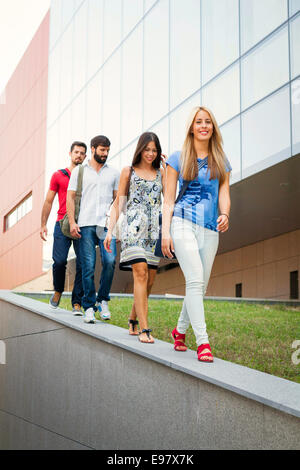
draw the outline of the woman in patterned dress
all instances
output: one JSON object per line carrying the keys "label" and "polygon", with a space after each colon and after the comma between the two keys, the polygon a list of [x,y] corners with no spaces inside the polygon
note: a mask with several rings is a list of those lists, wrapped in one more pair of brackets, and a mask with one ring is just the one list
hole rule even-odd
{"label": "woman in patterned dress", "polygon": [[[151,330],[148,326],[148,299],[156,274],[160,258],[154,255],[155,246],[159,232],[159,214],[161,206],[161,196],[164,184],[164,170],[161,166],[164,162],[158,137],[152,131],[141,134],[136,148],[131,167],[125,167],[121,173],[118,193],[112,208],[109,226],[104,244],[105,248],[108,252],[112,236],[112,231],[125,205],[126,211],[122,227],[122,235],[120,265],[120,270],[132,270],[134,283],[134,302],[128,324],[129,328],[129,334],[138,336],[141,343],[153,343],[154,339],[150,334]],[[136,332],[139,320],[140,332]]]}

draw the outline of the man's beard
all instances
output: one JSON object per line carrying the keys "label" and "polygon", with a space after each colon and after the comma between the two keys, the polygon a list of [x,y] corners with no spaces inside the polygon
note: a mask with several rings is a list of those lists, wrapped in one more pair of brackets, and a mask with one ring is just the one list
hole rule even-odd
{"label": "man's beard", "polygon": [[97,163],[102,164],[104,164],[106,162],[107,158],[107,156],[100,156],[95,153],[94,155],[94,159],[95,159]]}

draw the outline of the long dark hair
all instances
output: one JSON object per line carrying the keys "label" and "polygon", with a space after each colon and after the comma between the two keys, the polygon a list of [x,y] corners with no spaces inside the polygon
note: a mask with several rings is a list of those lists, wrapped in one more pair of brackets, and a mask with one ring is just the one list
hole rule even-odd
{"label": "long dark hair", "polygon": [[150,142],[154,142],[157,150],[157,155],[156,159],[152,162],[152,166],[156,169],[159,169],[161,164],[161,146],[158,138],[157,135],[151,132],[144,132],[140,137],[138,141],[137,145],[133,158],[132,162],[132,166],[134,166],[140,163],[141,159],[141,155],[142,153]]}

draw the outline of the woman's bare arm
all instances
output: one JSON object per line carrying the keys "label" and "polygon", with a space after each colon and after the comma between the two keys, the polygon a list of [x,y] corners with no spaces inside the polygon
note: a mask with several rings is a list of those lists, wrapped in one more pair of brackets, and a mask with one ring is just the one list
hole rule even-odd
{"label": "woman's bare arm", "polygon": [[220,215],[217,220],[218,225],[217,227],[218,231],[223,232],[227,231],[229,227],[229,220],[231,204],[230,195],[230,187],[229,183],[230,177],[230,171],[226,175],[224,182],[220,185],[219,190],[219,209]]}
{"label": "woman's bare arm", "polygon": [[168,165],[166,169],[165,182],[165,188],[163,209],[162,230],[162,251],[165,256],[172,258],[172,250],[174,253],[174,248],[172,239],[170,233],[170,229],[171,221],[173,214],[176,192],[177,183],[178,179],[178,172],[170,166]]}

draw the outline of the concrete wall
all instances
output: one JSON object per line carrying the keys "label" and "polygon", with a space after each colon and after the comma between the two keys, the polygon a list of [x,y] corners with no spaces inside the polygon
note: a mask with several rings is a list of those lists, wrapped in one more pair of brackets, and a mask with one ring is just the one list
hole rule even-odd
{"label": "concrete wall", "polygon": [[0,449],[237,449],[300,449],[300,385],[218,359],[212,364],[199,364],[193,351],[182,354],[176,353],[170,344],[156,340],[155,345],[142,345],[124,329],[100,322],[95,325],[85,325],[81,319],[64,310],[52,311],[48,305],[3,290],[0,295],[0,335],[6,346],[6,365],[0,365]]}

